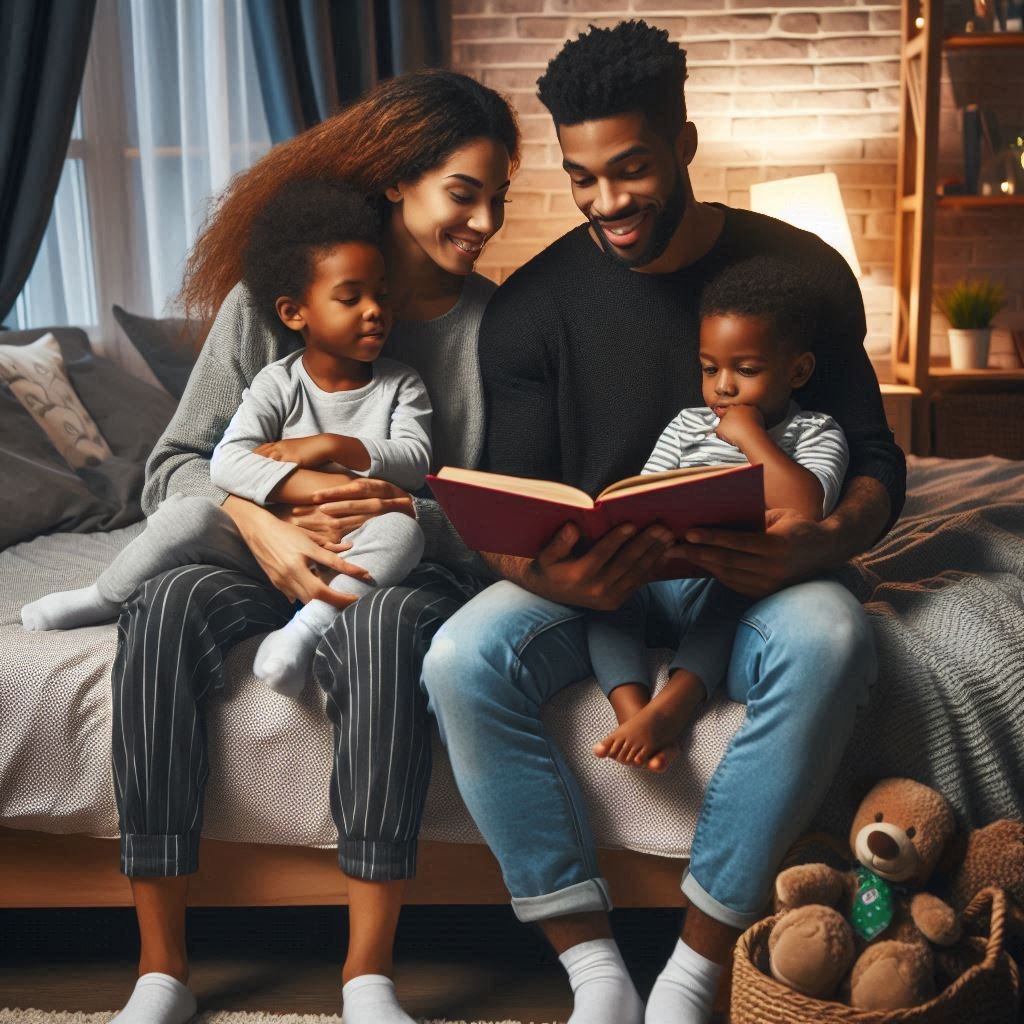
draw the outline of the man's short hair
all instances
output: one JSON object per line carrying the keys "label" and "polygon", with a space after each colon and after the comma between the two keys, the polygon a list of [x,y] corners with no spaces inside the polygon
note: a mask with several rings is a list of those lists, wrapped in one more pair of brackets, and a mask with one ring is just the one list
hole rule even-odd
{"label": "man's short hair", "polygon": [[777,344],[794,353],[814,350],[824,326],[824,307],[818,286],[812,282],[805,266],[781,259],[760,257],[746,259],[728,265],[703,288],[700,304],[701,320],[714,316],[737,316],[761,320],[767,324]]}
{"label": "man's short hair", "polygon": [[687,76],[685,50],[669,40],[668,31],[655,28],[640,20],[630,20],[608,29],[591,26],[575,40],[568,41],[548,65],[545,73],[538,81],[538,96],[551,113],[556,126],[569,125],[635,112],[646,115],[660,135],[674,140],[686,122],[684,83]]}

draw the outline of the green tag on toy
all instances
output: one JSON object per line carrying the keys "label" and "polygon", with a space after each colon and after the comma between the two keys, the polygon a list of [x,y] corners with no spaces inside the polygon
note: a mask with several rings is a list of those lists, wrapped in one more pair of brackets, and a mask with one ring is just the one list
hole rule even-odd
{"label": "green tag on toy", "polygon": [[857,892],[850,920],[855,932],[865,941],[870,942],[888,927],[893,918],[894,911],[891,885],[869,870],[861,866],[857,872]]}

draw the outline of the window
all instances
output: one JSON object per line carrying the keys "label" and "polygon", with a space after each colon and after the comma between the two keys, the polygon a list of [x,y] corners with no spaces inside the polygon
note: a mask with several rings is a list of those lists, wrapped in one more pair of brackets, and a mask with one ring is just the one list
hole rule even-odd
{"label": "window", "polygon": [[76,115],[68,151],[49,222],[37,257],[25,286],[16,301],[14,312],[14,325],[19,328],[44,325],[75,324],[91,326],[97,325],[95,272],[91,244],[81,109],[80,104]]}
{"label": "window", "polygon": [[109,309],[114,302],[143,315],[166,315],[179,288],[184,259],[215,197],[236,173],[250,165],[270,148],[244,0],[98,0],[78,115],[46,237],[28,281],[15,307],[18,327],[69,324],[82,326],[113,356],[121,343]]}

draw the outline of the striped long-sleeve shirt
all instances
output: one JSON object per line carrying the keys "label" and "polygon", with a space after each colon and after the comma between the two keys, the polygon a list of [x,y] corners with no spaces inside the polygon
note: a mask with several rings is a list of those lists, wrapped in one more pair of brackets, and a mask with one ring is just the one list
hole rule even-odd
{"label": "striped long-sleeve shirt", "polygon": [[[770,437],[786,455],[815,475],[824,491],[822,516],[828,516],[838,500],[849,461],[849,450],[843,431],[831,417],[823,413],[801,411],[798,405],[791,401],[785,419],[768,431]],[[709,407],[683,409],[668,425],[659,438],[642,472],[646,474],[692,466],[723,464],[746,464],[748,460],[740,449],[714,434],[719,419]]]}

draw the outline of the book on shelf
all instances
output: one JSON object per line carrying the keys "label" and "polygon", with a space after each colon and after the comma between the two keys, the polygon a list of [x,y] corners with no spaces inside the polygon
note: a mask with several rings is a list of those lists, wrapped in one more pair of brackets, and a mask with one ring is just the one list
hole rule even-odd
{"label": "book on shelf", "polygon": [[[465,543],[473,550],[534,558],[564,524],[572,522],[580,529],[582,549],[591,545],[618,524],[630,523],[640,531],[659,522],[680,538],[692,527],[709,526],[751,531],[763,530],[765,505],[762,465],[716,465],[686,468],[622,479],[605,488],[595,499],[577,488],[557,482],[448,467],[427,478],[427,483]],[[677,559],[664,564],[658,575],[666,579],[705,575],[691,564]]]}

